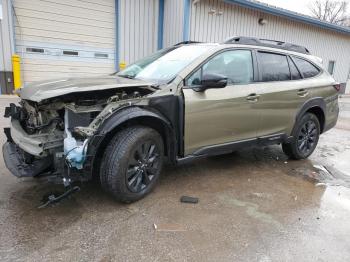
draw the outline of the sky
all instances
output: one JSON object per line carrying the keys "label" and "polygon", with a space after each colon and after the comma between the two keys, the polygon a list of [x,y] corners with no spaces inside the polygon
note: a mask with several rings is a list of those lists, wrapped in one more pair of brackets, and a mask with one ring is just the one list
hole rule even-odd
{"label": "sky", "polygon": [[[312,0],[257,0],[261,2],[262,2],[289,10],[307,15],[310,15],[310,12],[308,6],[309,5],[314,1]],[[350,3],[350,0],[347,1]]]}

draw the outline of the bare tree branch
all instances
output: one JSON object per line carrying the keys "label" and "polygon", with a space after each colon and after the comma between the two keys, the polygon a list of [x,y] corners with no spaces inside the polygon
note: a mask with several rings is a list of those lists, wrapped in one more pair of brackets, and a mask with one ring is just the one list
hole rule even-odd
{"label": "bare tree branch", "polygon": [[349,3],[347,1],[333,0],[314,0],[314,1],[310,6],[309,4],[309,9],[312,15],[313,16],[321,20],[340,25],[349,26],[350,26],[350,15],[348,12]]}

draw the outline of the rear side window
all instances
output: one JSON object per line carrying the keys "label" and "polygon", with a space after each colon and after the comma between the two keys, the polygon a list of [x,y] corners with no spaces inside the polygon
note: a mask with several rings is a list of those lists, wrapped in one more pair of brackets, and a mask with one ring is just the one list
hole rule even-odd
{"label": "rear side window", "polygon": [[289,67],[290,65],[291,79],[293,80],[297,80],[302,78],[301,74],[300,73],[294,63],[291,59],[292,58],[288,57]]}
{"label": "rear side window", "polygon": [[285,55],[276,54],[263,52],[258,52],[259,66],[261,68],[259,68],[262,74],[262,81],[284,81],[289,80],[291,79],[290,74],[287,58]]}
{"label": "rear side window", "polygon": [[301,73],[302,73],[304,78],[308,78],[313,77],[319,74],[319,69],[314,66],[314,65],[307,61],[306,60],[294,57],[293,56],[293,61],[294,59],[296,65],[299,69]]}

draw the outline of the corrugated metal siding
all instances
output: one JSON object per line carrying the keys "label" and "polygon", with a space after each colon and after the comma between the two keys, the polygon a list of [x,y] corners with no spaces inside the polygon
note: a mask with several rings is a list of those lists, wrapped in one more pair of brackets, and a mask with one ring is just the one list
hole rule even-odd
{"label": "corrugated metal siding", "polygon": [[[231,36],[248,36],[278,40],[290,42],[308,47],[313,54],[322,58],[326,69],[328,65],[328,61],[332,60],[336,61],[334,76],[337,81],[346,82],[350,66],[349,58],[350,56],[350,37],[345,35],[287,19],[270,15],[238,6],[233,4],[229,4],[219,0],[203,0],[191,5],[191,11],[190,39],[198,41],[221,42]],[[259,18],[264,18],[269,22],[262,27],[258,22]]]}
{"label": "corrugated metal siding", "polygon": [[120,41],[120,61],[129,64],[150,54],[151,54],[157,50],[158,14],[159,3],[158,0],[120,0]]}
{"label": "corrugated metal siding", "polygon": [[13,36],[11,31],[12,25],[11,9],[10,4],[8,0],[3,0],[0,4],[2,4],[2,20],[0,20],[0,71],[12,71],[12,67],[11,56],[14,50],[13,45]]}
{"label": "corrugated metal siding", "polygon": [[[16,48],[18,53],[22,56],[23,64],[23,77],[25,82],[29,82],[60,77],[105,74],[110,73],[114,71],[115,30],[115,13],[114,0],[101,0],[97,1],[85,0],[62,0],[58,1],[52,0],[14,0],[16,16]],[[45,53],[30,53],[25,51],[27,47],[44,49]],[[63,55],[62,50],[70,50],[79,52],[79,56],[71,56]],[[104,53],[108,58],[95,58],[95,53]]]}
{"label": "corrugated metal siding", "polygon": [[164,47],[168,47],[177,43],[183,41],[183,28],[184,6],[184,0],[165,0],[164,9],[164,28],[163,43]]}

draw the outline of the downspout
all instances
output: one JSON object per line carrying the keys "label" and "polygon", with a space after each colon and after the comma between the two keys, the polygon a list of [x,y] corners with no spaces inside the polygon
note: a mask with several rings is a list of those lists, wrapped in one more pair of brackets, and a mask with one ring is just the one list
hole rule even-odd
{"label": "downspout", "polygon": [[158,39],[157,48],[158,50],[163,48],[163,41],[164,23],[164,0],[159,0],[159,5],[158,22]]}
{"label": "downspout", "polygon": [[184,2],[184,9],[183,26],[183,41],[189,41],[190,39],[190,16],[191,4],[191,0],[183,0]]}
{"label": "downspout", "polygon": [[120,46],[120,0],[115,0],[115,70],[118,71],[119,71],[119,64],[120,56],[119,58]]}

